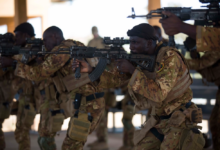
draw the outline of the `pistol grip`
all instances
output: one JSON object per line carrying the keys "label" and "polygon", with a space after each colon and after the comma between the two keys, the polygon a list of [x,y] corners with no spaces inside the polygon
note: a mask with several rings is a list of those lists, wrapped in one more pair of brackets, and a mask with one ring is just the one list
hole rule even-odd
{"label": "pistol grip", "polygon": [[81,77],[80,70],[81,70],[80,66],[76,68],[75,73],[75,78],[78,79]]}
{"label": "pistol grip", "polygon": [[169,35],[169,39],[168,46],[173,47],[175,47],[175,44],[174,35],[170,36]]}

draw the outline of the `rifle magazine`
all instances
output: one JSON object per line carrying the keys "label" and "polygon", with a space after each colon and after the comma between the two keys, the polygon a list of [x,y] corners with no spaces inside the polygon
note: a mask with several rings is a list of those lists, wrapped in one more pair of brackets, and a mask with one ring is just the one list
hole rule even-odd
{"label": "rifle magazine", "polygon": [[107,59],[101,58],[98,63],[96,67],[92,73],[90,74],[89,75],[90,80],[93,82],[97,80],[101,75],[105,69],[107,64]]}

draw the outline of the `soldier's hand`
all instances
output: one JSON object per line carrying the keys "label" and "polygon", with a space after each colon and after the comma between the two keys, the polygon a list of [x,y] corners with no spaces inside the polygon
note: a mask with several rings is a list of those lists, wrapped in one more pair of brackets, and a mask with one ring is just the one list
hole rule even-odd
{"label": "soldier's hand", "polygon": [[196,51],[190,51],[190,55],[192,59],[199,59],[200,58],[200,54]]}
{"label": "soldier's hand", "polygon": [[196,39],[196,26],[188,24],[187,24],[182,21],[174,14],[170,12],[166,11],[162,12],[164,15],[168,16],[168,18],[162,19],[160,19],[160,23],[161,23],[164,30],[166,34],[171,35],[169,36],[174,35],[180,33],[184,33],[191,37],[191,38]]}
{"label": "soldier's hand", "polygon": [[0,67],[4,68],[5,67],[11,67],[13,64],[14,60],[12,58],[1,56],[0,59]]}
{"label": "soldier's hand", "polygon": [[194,123],[201,123],[202,121],[202,112],[201,108],[190,108],[185,110],[184,109],[184,113],[188,119]]}
{"label": "soldier's hand", "polygon": [[133,74],[133,73],[135,70],[135,68],[128,60],[124,59],[120,59],[116,61],[117,63],[117,68],[120,72]]}
{"label": "soldier's hand", "polygon": [[83,73],[91,73],[93,69],[90,65],[90,64],[83,60],[77,60],[77,59],[73,61],[72,66],[73,71],[76,71],[74,70],[80,66],[80,70],[81,68],[80,72]]}
{"label": "soldier's hand", "polygon": [[167,16],[168,16],[168,18],[162,19],[160,19],[160,22],[162,25],[166,34],[170,35],[174,35],[180,33],[181,27],[184,23],[174,14],[170,12],[165,11],[165,12],[162,13]]}

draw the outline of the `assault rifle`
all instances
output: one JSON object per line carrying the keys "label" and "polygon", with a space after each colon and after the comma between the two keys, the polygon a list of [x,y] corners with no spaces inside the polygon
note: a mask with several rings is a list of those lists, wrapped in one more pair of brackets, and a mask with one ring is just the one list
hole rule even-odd
{"label": "assault rifle", "polygon": [[[111,46],[105,49],[98,49],[93,47],[89,47],[73,46],[69,48],[62,48],[58,50],[60,51],[54,52],[38,52],[41,54],[70,54],[70,57],[76,59],[88,58],[92,58],[95,57],[100,58],[98,64],[94,70],[89,76],[90,80],[93,81],[97,80],[97,79],[102,73],[105,69],[107,64],[107,60],[116,59],[126,59],[149,71],[154,71],[155,62],[156,56],[154,55],[133,54],[129,54],[125,51],[122,49],[122,45],[125,44],[129,44],[130,42],[129,40],[125,40],[122,38],[116,38],[112,40],[108,37],[103,39],[104,44],[109,45]],[[76,78],[80,78],[80,68],[76,68],[75,77]]]}
{"label": "assault rifle", "polygon": [[[156,10],[151,10],[149,14],[145,15],[135,15],[135,12],[133,7],[132,10],[132,15],[127,17],[129,18],[144,17],[148,19],[160,17],[161,18],[167,18],[167,16],[163,15],[162,12],[164,11],[168,11],[174,14],[178,17],[183,21],[190,20],[200,21],[204,21],[204,24],[208,26],[213,25],[213,22],[215,22],[215,24],[219,24],[220,18],[220,9],[219,4],[220,0],[199,0],[200,2],[205,3],[210,3],[210,4],[206,6],[204,6],[208,8],[200,9],[191,9],[191,7],[168,7],[160,8]],[[168,45],[174,47],[175,45],[174,36],[169,36],[169,41]]]}
{"label": "assault rifle", "polygon": [[0,45],[0,56],[7,56],[5,57],[21,54],[23,54],[21,62],[22,61],[23,63],[27,63],[29,59],[30,58],[35,55],[39,55],[38,52],[41,51],[45,51],[45,46],[44,48],[43,41],[40,39],[29,39],[29,37],[26,41],[26,47],[17,46],[9,45]]}
{"label": "assault rifle", "polygon": [[7,33],[3,35],[1,33],[0,35],[0,46],[9,47],[13,46],[14,42],[14,35],[11,33]]}

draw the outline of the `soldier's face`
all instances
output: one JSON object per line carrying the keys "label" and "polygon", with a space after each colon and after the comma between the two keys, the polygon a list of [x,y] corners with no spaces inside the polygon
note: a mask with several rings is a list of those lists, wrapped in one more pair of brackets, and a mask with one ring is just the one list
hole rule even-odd
{"label": "soldier's face", "polygon": [[130,49],[131,53],[136,54],[146,54],[150,55],[154,53],[154,48],[152,46],[152,40],[148,40],[135,36],[130,36]]}
{"label": "soldier's face", "polygon": [[29,36],[25,33],[18,31],[16,32],[15,33],[15,45],[20,46],[25,46],[26,40],[26,39],[30,37],[31,36]]}
{"label": "soldier's face", "polygon": [[57,42],[55,36],[55,34],[47,32],[46,31],[43,35],[43,39],[45,46],[48,51],[51,51],[56,45],[57,47]]}

